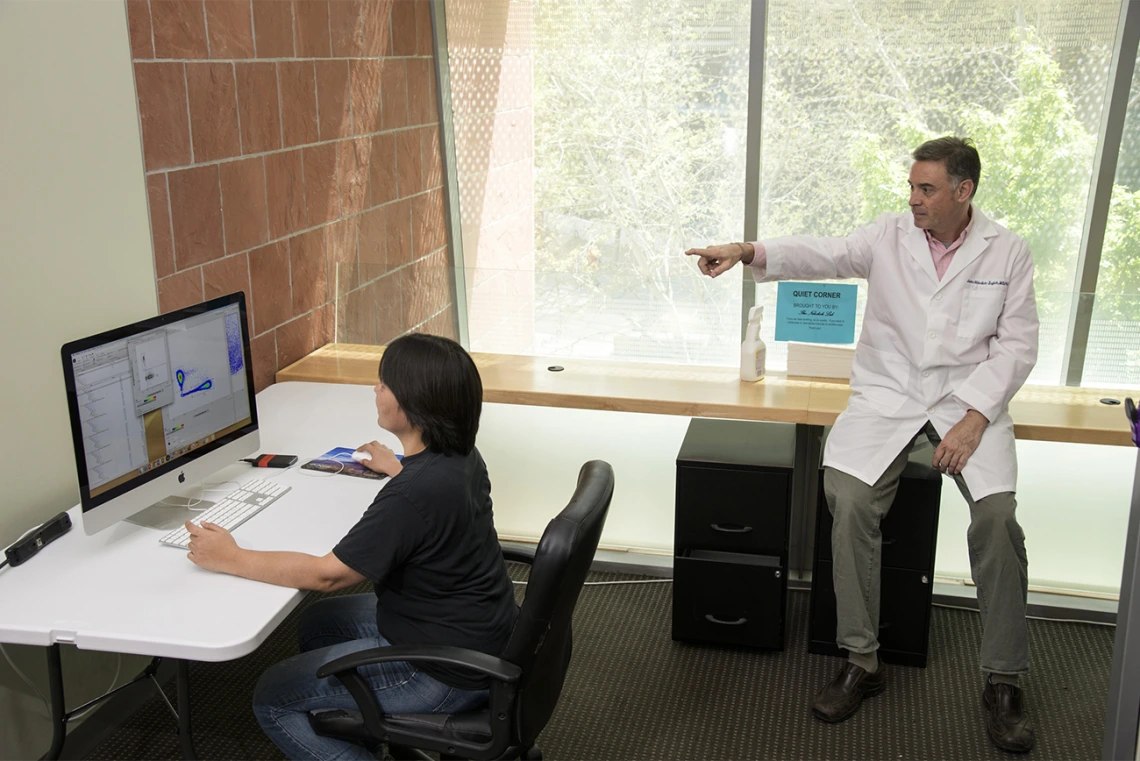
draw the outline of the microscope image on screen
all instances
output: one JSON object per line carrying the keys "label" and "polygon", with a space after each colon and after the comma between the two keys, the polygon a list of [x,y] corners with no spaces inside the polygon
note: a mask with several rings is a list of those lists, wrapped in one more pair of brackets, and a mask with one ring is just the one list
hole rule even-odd
{"label": "microscope image on screen", "polygon": [[130,475],[144,473],[210,441],[250,417],[240,313],[234,306],[146,330],[74,355],[72,363],[81,404],[79,409],[91,489],[97,491]]}
{"label": "microscope image on screen", "polygon": [[[167,519],[150,513],[169,513],[181,496],[173,494],[187,481],[194,482],[251,452],[258,446],[254,389],[251,384],[243,293],[238,292],[64,344],[62,353],[84,514],[84,529],[90,533],[124,519],[156,526]],[[105,504],[109,506],[95,514],[92,509]]]}

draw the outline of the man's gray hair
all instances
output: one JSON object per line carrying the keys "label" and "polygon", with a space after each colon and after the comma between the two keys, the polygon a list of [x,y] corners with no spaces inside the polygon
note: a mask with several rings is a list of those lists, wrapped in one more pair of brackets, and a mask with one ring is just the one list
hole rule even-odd
{"label": "man's gray hair", "polygon": [[971,198],[976,191],[979,183],[981,167],[980,157],[974,144],[969,138],[947,136],[924,142],[914,150],[912,155],[915,161],[945,161],[945,169],[956,187],[964,179],[972,180]]}

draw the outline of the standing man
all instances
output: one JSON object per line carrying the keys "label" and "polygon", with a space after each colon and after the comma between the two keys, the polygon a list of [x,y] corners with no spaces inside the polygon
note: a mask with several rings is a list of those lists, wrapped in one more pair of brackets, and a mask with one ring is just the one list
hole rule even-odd
{"label": "standing man", "polygon": [[878,694],[885,686],[885,672],[877,657],[881,550],[880,523],[891,505],[913,441],[923,434],[935,445],[932,466],[953,477],[972,511],[967,541],[983,627],[980,664],[985,676],[983,693],[988,737],[1004,751],[1025,752],[1032,748],[1035,736],[1025,711],[1018,677],[1029,670],[1026,622],[1027,564],[1023,533],[1015,516],[1016,463],[1013,424],[1006,407],[1036,364],[1039,326],[1033,286],[1033,261],[1024,240],[986,217],[971,203],[980,177],[980,158],[971,141],[946,136],[918,146],[909,176],[910,213],[887,213],[845,238],[780,237],[757,243],[734,243],[690,250],[703,273],[715,278],[741,261],[752,266],[756,281],[866,278],[869,298],[852,367],[850,404],[836,422],[824,450],[825,494],[834,519],[832,542],[838,620],[837,642],[850,656],[834,679],[816,696],[811,709],[823,722],[841,722],[856,713],[863,698]]}

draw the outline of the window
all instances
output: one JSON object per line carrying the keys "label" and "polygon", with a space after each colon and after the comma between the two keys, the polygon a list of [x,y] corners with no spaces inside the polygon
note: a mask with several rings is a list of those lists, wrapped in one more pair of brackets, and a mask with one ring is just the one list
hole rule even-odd
{"label": "window", "polygon": [[448,53],[451,69],[470,342],[473,350],[705,364],[735,364],[738,358],[741,287],[738,279],[703,279],[692,261],[679,255],[685,248],[742,237],[750,4],[747,0],[660,2],[653,0],[582,0],[575,2],[456,3],[448,5]]}
{"label": "window", "polygon": [[[1027,240],[1034,255],[1041,327],[1041,354],[1030,383],[1063,384],[1068,328],[1100,126],[1121,8],[1120,0],[960,0],[449,0],[447,38],[463,249],[469,344],[475,350],[735,366],[741,331],[740,283],[735,277],[704,279],[683,252],[688,247],[743,239],[744,229],[745,141],[750,129],[762,134],[758,238],[790,234],[844,235],[884,211],[905,211],[909,153],[921,141],[950,133],[974,138],[983,159],[977,206]],[[1140,117],[1129,112],[1103,255],[1083,381],[1090,384],[1125,385],[1140,374],[1140,349],[1128,348],[1140,318],[1140,138]],[[749,123],[748,76],[753,8],[765,10],[764,87],[759,119]],[[771,368],[784,367],[787,345],[774,342],[775,285],[760,285],[754,299],[767,307],[764,328]]]}
{"label": "window", "polygon": [[[1026,239],[1035,258],[1038,304],[1042,322],[1040,358],[1030,383],[1058,383],[1099,124],[1119,12],[1118,0],[1092,0],[1080,4],[978,0],[959,2],[851,2],[772,0],[769,4],[765,70],[760,228],[761,237],[791,234],[842,236],[886,211],[906,211],[909,152],[924,140],[948,134],[972,137],[982,157],[982,174],[975,201],[979,208]],[[758,285],[757,302],[775,306],[775,285]],[[774,344],[768,360],[776,367],[784,363],[786,344]]]}
{"label": "window", "polygon": [[1140,75],[1140,71],[1134,71],[1102,252],[1082,377],[1082,385],[1135,387],[1140,380]]}

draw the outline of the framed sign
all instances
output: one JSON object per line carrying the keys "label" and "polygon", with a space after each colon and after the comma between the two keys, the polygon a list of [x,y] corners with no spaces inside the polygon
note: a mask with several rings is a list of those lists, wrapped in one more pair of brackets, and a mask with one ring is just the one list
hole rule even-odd
{"label": "framed sign", "polygon": [[849,344],[854,342],[856,304],[858,289],[856,284],[840,284],[800,282],[778,282],[775,335],[776,340],[834,344]]}

